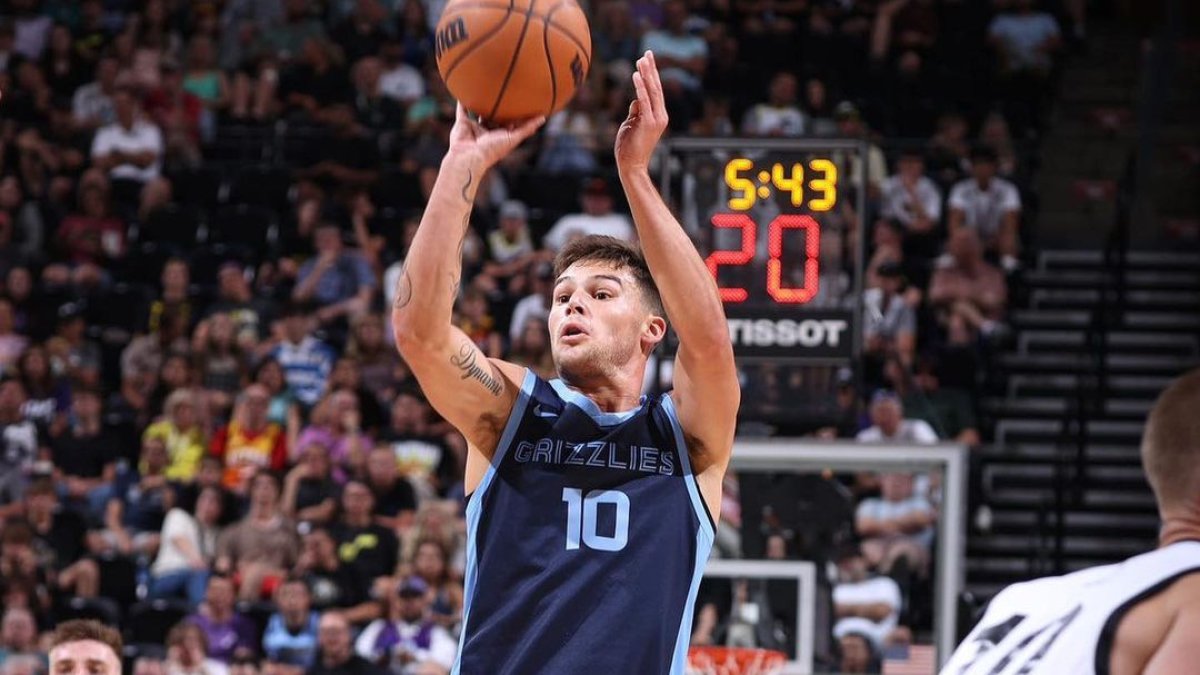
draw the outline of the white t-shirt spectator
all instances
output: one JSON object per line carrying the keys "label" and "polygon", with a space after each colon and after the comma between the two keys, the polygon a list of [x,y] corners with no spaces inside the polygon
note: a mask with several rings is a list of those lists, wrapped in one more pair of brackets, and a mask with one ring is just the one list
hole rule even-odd
{"label": "white t-shirt spectator", "polygon": [[1010,70],[1023,70],[1027,69],[1046,70],[1051,66],[1051,57],[1049,52],[1039,49],[1047,40],[1057,38],[1061,33],[1056,21],[1049,13],[1034,12],[1027,14],[1001,14],[993,19],[988,29],[989,36],[1000,41]]}
{"label": "white t-shirt spectator", "polygon": [[922,176],[918,179],[914,192],[910,192],[904,185],[899,175],[894,175],[887,178],[882,185],[882,215],[909,227],[916,221],[916,205],[918,204],[929,220],[936,224],[941,219],[942,205],[942,195],[935,183],[927,177]]}
{"label": "white t-shirt spectator", "polygon": [[128,179],[143,182],[153,180],[160,175],[163,150],[163,139],[158,126],[138,118],[129,130],[116,122],[101,127],[97,132],[91,147],[91,157],[94,159],[118,150],[125,153],[155,152],[156,160],[148,166],[143,168],[130,164],[117,165],[111,169],[110,176],[115,179]]}
{"label": "white t-shirt spectator", "polygon": [[606,235],[631,242],[636,240],[636,234],[633,226],[628,217],[619,213],[611,213],[599,216],[582,213],[566,215],[559,219],[543,239],[543,246],[555,252],[577,237],[589,235]]}
{"label": "white t-shirt spectator", "polygon": [[379,83],[380,92],[384,95],[403,103],[411,103],[425,95],[426,90],[424,81],[419,71],[407,63],[401,63],[396,67],[384,73],[381,77]]}
{"label": "white t-shirt spectator", "polygon": [[[878,521],[888,521],[906,517],[912,514],[921,513],[931,513],[935,510],[926,498],[915,495],[900,501],[891,501],[878,497],[869,497],[861,502],[856,511],[856,521],[867,519]],[[922,530],[905,535],[918,541],[923,545],[927,547],[931,546],[934,534],[933,526],[929,526]]]}
{"label": "white t-shirt spectator", "polygon": [[549,313],[543,293],[534,293],[523,298],[515,305],[510,324],[510,341],[514,342],[518,340],[524,328],[525,322],[532,318],[539,318],[546,319]]}
{"label": "white t-shirt spectator", "polygon": [[[641,52],[649,50],[658,55],[684,61],[688,61],[700,57],[708,58],[708,46],[703,38],[690,34],[678,35],[665,31],[649,31],[642,37]],[[686,88],[695,90],[700,88],[701,80],[687,70],[680,68],[666,68],[661,71],[660,75],[663,80],[676,81]]]}
{"label": "white t-shirt spectator", "polygon": [[743,131],[747,134],[759,136],[771,136],[794,137],[804,135],[806,128],[806,117],[796,106],[773,106],[767,103],[761,103],[754,106],[746,115],[743,122]]}
{"label": "white t-shirt spectator", "polygon": [[192,569],[190,561],[175,541],[181,538],[191,543],[192,548],[209,560],[216,547],[217,531],[211,528],[202,530],[193,516],[180,508],[173,508],[166,515],[161,530],[161,544],[157,555],[151,567],[151,572],[157,577],[168,573]]}
{"label": "white t-shirt spectator", "polygon": [[963,211],[965,226],[976,230],[984,243],[994,240],[1000,231],[1006,213],[1022,210],[1019,191],[1012,183],[1004,179],[996,177],[991,179],[987,189],[983,189],[974,178],[968,178],[954,185],[948,200],[948,208]]}
{"label": "white t-shirt spectator", "polygon": [[[401,621],[391,623],[399,640],[391,649],[391,672],[406,675],[411,673],[428,672],[420,669],[421,664],[434,663],[448,670],[453,667],[458,645],[443,627],[435,625],[429,629],[428,645],[418,645],[418,637],[423,627],[419,624],[412,624]],[[369,624],[358,637],[355,644],[355,650],[359,656],[376,663],[383,655],[376,646],[388,622],[383,619],[377,619]],[[403,662],[398,658],[402,652],[406,652],[413,657],[410,663]]]}
{"label": "white t-shirt spectator", "polygon": [[889,577],[880,576],[853,583],[838,583],[833,590],[833,601],[835,605],[858,605],[885,604],[892,609],[892,613],[878,623],[864,617],[846,617],[837,621],[834,628],[834,635],[839,638],[846,634],[860,633],[869,637],[878,648],[897,625],[899,612],[902,606],[901,592],[897,583]]}

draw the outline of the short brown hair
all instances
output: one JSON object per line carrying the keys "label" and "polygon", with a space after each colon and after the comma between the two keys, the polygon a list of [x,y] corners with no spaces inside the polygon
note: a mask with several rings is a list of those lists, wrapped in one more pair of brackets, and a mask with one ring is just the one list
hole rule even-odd
{"label": "short brown hair", "polygon": [[588,235],[568,243],[557,255],[554,264],[554,278],[558,278],[570,267],[578,262],[605,263],[611,265],[615,268],[629,270],[642,293],[645,303],[653,314],[665,318],[665,314],[660,294],[641,250],[636,246],[625,241],[609,236],[599,235]]}
{"label": "short brown hair", "polygon": [[105,644],[112,649],[119,663],[122,659],[123,647],[122,639],[118,630],[98,621],[90,619],[75,619],[58,624],[54,631],[50,646],[51,650],[66,643],[91,640]]}
{"label": "short brown hair", "polygon": [[1178,505],[1190,499],[1200,497],[1200,414],[1200,369],[1195,369],[1176,379],[1162,392],[1148,416],[1141,448],[1142,461],[1148,479],[1157,497],[1160,508]]}

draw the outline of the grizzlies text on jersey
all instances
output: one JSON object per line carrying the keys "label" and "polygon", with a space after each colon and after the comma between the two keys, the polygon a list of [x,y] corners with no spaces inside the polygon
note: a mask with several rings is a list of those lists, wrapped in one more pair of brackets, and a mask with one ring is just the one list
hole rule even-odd
{"label": "grizzlies text on jersey", "polygon": [[467,504],[468,540],[464,614],[459,656],[453,672],[467,675],[590,674],[683,674],[697,589],[713,542],[713,523],[702,500],[672,402],[668,396],[642,400],[640,407],[623,413],[604,413],[589,399],[556,380],[548,383],[528,371],[488,471]]}

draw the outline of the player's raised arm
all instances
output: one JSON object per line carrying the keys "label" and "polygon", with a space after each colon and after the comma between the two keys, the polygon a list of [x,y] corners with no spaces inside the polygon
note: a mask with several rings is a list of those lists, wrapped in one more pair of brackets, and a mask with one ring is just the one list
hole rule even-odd
{"label": "player's raised arm", "polygon": [[545,120],[540,117],[513,128],[488,130],[468,117],[460,104],[450,138],[450,148],[441,165],[425,211],[407,255],[391,313],[396,344],[434,408],[463,433],[471,445],[490,457],[519,388],[524,368],[487,358],[464,333],[452,325],[452,312],[462,274],[461,255],[475,193],[485,172],[538,128]]}
{"label": "player's raised arm", "polygon": [[740,396],[732,349],[724,312],[714,280],[686,233],[662,200],[647,170],[652,154],[668,122],[664,94],[652,52],[647,52],[638,62],[633,78],[637,97],[617,135],[615,153],[621,181],[628,198],[643,251],[670,320],[680,339],[674,374],[675,391],[671,393],[699,473],[714,465],[724,471],[730,453]]}

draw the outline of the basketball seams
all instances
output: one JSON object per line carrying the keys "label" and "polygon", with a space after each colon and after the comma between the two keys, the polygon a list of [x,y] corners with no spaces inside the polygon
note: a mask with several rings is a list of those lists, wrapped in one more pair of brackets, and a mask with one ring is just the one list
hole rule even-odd
{"label": "basketball seams", "polygon": [[[511,0],[507,5],[496,3],[489,3],[491,9],[501,9],[506,11],[504,18],[463,50],[455,61],[448,67],[443,75],[443,79],[448,82],[454,71],[463,60],[487,42],[502,30],[512,16],[515,0]],[[444,15],[439,23],[445,19]]]}
{"label": "basketball seams", "polygon": [[[540,20],[548,27],[556,29],[558,33],[570,40],[583,52],[586,58],[585,63],[586,70],[590,70],[591,50],[588,46],[565,26],[550,20],[549,15],[562,6],[578,6],[575,2],[558,2],[546,15],[536,15],[529,18]],[[477,9],[490,9],[507,10],[510,15],[515,12],[514,3],[477,1],[468,3],[456,3],[450,8],[456,13],[466,10]],[[465,51],[452,65],[447,73],[447,77],[467,53]],[[494,32],[480,38],[473,46],[493,36]],[[497,26],[496,30],[503,26],[509,17],[507,17]]]}
{"label": "basketball seams", "polygon": [[554,13],[564,3],[558,3],[541,17],[544,21],[543,30],[543,47],[545,55],[550,79],[551,93],[551,99],[547,114],[554,110],[556,106],[558,95],[557,78],[550,46],[550,32],[548,28],[551,24],[551,19]]}
{"label": "basketball seams", "polygon": [[494,119],[496,113],[505,94],[518,60],[525,38],[528,33],[529,26],[533,11],[536,4],[536,0],[532,0],[525,12],[525,20],[520,34],[514,47],[511,59],[505,76],[490,113],[488,114],[487,119]]}

